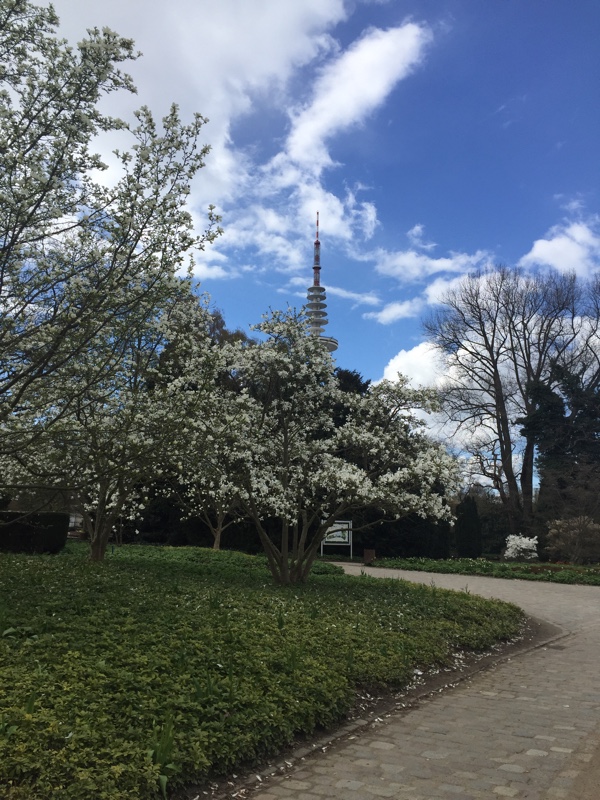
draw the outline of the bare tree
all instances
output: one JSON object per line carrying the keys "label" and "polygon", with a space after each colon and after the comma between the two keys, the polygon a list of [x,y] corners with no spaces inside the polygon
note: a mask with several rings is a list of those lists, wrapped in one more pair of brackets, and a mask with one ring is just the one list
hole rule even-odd
{"label": "bare tree", "polygon": [[428,337],[445,359],[449,375],[441,391],[444,416],[450,436],[459,441],[461,450],[471,453],[474,472],[492,482],[507,510],[511,533],[529,528],[532,519],[535,457],[535,437],[522,432],[522,421],[536,410],[535,399],[531,392],[532,385],[553,384],[555,364],[571,365],[597,359],[596,340],[599,322],[574,274],[527,275],[518,269],[499,267],[468,276],[443,298],[441,308],[424,324]]}

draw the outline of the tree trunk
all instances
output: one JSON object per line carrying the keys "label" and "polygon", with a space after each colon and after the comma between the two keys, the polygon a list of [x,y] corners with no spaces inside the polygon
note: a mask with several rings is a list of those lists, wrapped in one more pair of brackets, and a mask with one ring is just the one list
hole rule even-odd
{"label": "tree trunk", "polygon": [[90,559],[95,562],[100,562],[104,560],[105,555],[108,543],[108,536],[104,536],[101,532],[97,532],[95,537],[90,541]]}
{"label": "tree trunk", "polygon": [[523,509],[523,522],[525,530],[525,535],[529,535],[533,519],[533,484],[534,462],[534,442],[527,440],[523,455],[523,460],[521,472],[521,490]]}
{"label": "tree trunk", "polygon": [[281,556],[279,582],[283,585],[291,584],[291,579],[289,559],[289,525],[287,521],[282,522],[281,543]]}
{"label": "tree trunk", "polygon": [[124,500],[122,496],[113,508],[107,510],[108,503],[105,495],[97,504],[94,516],[88,515],[88,525],[91,525],[90,534],[90,557],[92,561],[103,561],[113,528],[120,516]]}
{"label": "tree trunk", "polygon": [[282,561],[280,552],[270,539],[261,522],[261,518],[253,504],[251,502],[247,507],[250,516],[254,523],[264,550],[267,557],[268,565],[275,583],[281,583],[281,563]]}

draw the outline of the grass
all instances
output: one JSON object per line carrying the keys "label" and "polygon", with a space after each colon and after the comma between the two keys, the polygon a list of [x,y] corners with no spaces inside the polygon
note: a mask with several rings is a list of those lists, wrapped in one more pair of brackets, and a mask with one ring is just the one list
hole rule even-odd
{"label": "grass", "polygon": [[416,672],[452,664],[456,650],[480,650],[517,634],[523,618],[516,606],[407,582],[346,577],[333,565],[319,564],[307,585],[288,589],[272,586],[263,558],[190,548],[118,547],[101,565],[88,562],[85,546],[73,542],[59,556],[0,555],[0,783],[8,800],[136,800],[165,796],[174,788],[220,774],[278,752],[297,735],[337,723],[351,707],[358,688],[408,685]]}
{"label": "grass", "polygon": [[460,558],[445,560],[439,560],[423,558],[383,558],[376,561],[369,566],[410,570],[471,575],[479,575],[498,578],[519,579],[570,584],[578,584],[600,586],[600,565],[584,566],[566,564],[531,562],[505,562],[489,561],[483,558],[477,559]]}

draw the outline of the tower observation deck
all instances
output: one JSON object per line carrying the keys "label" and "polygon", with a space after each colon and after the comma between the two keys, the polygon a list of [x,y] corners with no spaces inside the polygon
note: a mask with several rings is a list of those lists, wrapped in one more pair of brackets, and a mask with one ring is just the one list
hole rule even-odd
{"label": "tower observation deck", "polygon": [[338,342],[335,338],[323,335],[328,322],[326,310],[326,293],[324,288],[320,283],[320,273],[321,269],[320,260],[319,219],[319,214],[317,211],[316,235],[314,246],[313,284],[308,288],[307,297],[307,313],[309,324],[310,333],[320,337],[330,353],[336,351],[338,347]]}

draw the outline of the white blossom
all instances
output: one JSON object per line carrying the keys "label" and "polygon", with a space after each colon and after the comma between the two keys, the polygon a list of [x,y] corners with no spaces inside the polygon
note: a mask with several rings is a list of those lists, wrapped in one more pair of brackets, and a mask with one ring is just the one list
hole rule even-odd
{"label": "white blossom", "polygon": [[537,536],[531,537],[527,537],[520,535],[509,535],[506,540],[506,546],[504,555],[505,559],[512,560],[534,560],[538,558],[537,549],[538,541]]}

